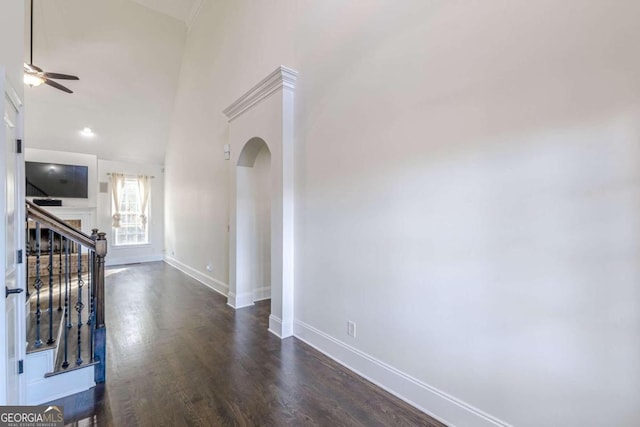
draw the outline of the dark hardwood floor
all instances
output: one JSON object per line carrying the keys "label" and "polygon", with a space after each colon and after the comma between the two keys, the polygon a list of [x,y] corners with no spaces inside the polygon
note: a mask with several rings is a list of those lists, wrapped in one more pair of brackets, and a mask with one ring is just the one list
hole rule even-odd
{"label": "dark hardwood floor", "polygon": [[91,390],[54,402],[65,406],[65,420],[69,425],[160,426],[297,426],[304,425],[327,426],[442,426],[442,424],[349,371],[296,338],[281,340],[268,332],[269,301],[259,302],[256,306],[235,311],[226,305],[226,299],[170,266],[160,262],[110,268],[106,282],[106,305],[108,344],[107,383]]}

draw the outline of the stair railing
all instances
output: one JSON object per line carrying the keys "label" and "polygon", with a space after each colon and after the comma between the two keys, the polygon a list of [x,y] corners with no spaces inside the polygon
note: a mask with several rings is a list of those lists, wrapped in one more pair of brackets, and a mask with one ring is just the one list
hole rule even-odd
{"label": "stair railing", "polygon": [[[28,240],[27,261],[30,256],[35,260],[35,272],[31,276],[28,270],[31,263],[27,262],[27,287],[28,295],[35,299],[35,317],[36,339],[32,345],[37,348],[55,343],[59,336],[54,336],[54,324],[60,324],[61,330],[58,350],[60,363],[55,365],[63,371],[90,365],[95,365],[95,382],[104,382],[106,370],[106,331],[104,305],[104,272],[107,249],[106,233],[93,229],[92,234],[88,235],[78,230],[39,206],[26,201],[27,231],[35,230],[33,250]],[[46,249],[44,251],[41,233],[44,229],[48,229],[48,235],[45,241]],[[42,323],[46,323],[46,342],[42,339]],[[54,314],[54,307],[56,298],[58,302],[58,315]],[[53,295],[57,287],[58,296]],[[43,317],[42,300],[45,312]],[[57,277],[59,283],[53,283]],[[53,262],[58,259],[58,266]],[[57,249],[57,257],[53,256]],[[46,267],[41,264],[44,260]]]}

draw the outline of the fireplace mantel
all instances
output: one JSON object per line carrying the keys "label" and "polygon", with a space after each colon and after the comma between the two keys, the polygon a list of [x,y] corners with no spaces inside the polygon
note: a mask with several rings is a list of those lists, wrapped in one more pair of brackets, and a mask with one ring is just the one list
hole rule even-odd
{"label": "fireplace mantel", "polygon": [[78,219],[81,220],[81,231],[90,235],[92,228],[97,228],[96,213],[96,208],[86,207],[56,207],[42,206],[42,208],[48,211],[54,215],[64,220],[74,220]]}

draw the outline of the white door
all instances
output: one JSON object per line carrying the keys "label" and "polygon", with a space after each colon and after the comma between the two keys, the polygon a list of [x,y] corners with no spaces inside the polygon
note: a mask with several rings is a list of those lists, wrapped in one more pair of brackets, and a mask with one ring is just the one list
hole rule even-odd
{"label": "white door", "polygon": [[[0,193],[2,206],[0,210],[2,221],[0,225],[0,271],[4,281],[5,290],[16,292],[23,289],[24,285],[21,272],[19,271],[17,250],[21,248],[23,224],[23,186],[21,182],[23,157],[17,153],[17,139],[20,126],[20,103],[16,95],[5,83],[1,92],[3,96],[1,113],[3,129],[0,138],[0,147],[2,155],[0,162],[0,176],[4,176],[4,182],[0,179],[1,186]],[[24,352],[24,314],[25,292],[8,294],[1,297],[4,310],[4,324],[0,335],[3,335],[3,353],[0,357],[4,366],[0,368],[5,374],[6,381],[0,387],[5,389],[0,392],[0,404],[19,404],[21,400],[21,391],[18,364]],[[4,83],[4,76],[0,75]]]}

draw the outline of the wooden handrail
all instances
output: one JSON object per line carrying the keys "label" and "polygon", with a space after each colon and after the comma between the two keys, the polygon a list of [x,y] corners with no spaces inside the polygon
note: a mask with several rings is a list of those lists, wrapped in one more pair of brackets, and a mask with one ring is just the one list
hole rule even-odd
{"label": "wooden handrail", "polygon": [[[36,338],[35,346],[43,345],[40,336],[41,315],[40,304],[41,289],[43,285],[41,274],[43,270],[41,266],[40,225],[49,228],[47,253],[49,261],[44,274],[49,276],[49,306],[47,312],[49,316],[49,343],[56,342],[53,338],[53,256],[55,235],[59,235],[79,245],[76,252],[77,284],[74,291],[78,294],[73,305],[71,295],[71,275],[75,273],[71,269],[69,246],[64,241],[65,259],[66,266],[62,267],[62,237],[60,240],[59,295],[62,295],[62,272],[65,271],[64,291],[65,305],[64,317],[66,324],[64,331],[64,361],[60,368],[65,369],[70,366],[68,359],[68,346],[69,332],[72,325],[70,317],[75,309],[77,316],[76,328],[77,332],[77,351],[76,366],[81,366],[84,362],[82,358],[82,335],[80,327],[90,327],[89,350],[92,358],[88,361],[95,365],[94,380],[99,383],[105,382],[106,372],[106,328],[104,304],[105,300],[105,259],[108,247],[105,233],[95,228],[90,236],[71,226],[58,217],[30,201],[26,201],[26,220],[36,222],[36,279],[32,282],[36,298]],[[88,308],[88,317],[83,326],[82,317],[85,304]],[[85,300],[83,304],[83,289],[86,278],[87,283]],[[89,265],[85,271],[82,267],[83,258]],[[29,287],[29,278],[27,273],[27,290]],[[83,247],[88,250],[83,255]]]}
{"label": "wooden handrail", "polygon": [[26,201],[26,210],[27,218],[37,221],[45,225],[50,229],[70,240],[94,250],[96,249],[96,243],[90,236],[80,231],[69,225],[61,219],[42,208],[29,201]]}

